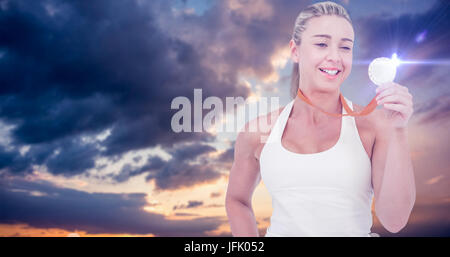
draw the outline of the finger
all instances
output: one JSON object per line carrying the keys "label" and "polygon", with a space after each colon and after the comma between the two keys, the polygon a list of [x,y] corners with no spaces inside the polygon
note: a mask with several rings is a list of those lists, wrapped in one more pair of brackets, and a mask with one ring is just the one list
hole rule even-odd
{"label": "finger", "polygon": [[409,92],[405,92],[403,89],[399,89],[399,88],[394,87],[385,90],[381,92],[376,96],[376,100],[379,101],[385,97],[391,95],[400,95],[405,96],[405,98],[412,100],[412,96]]}
{"label": "finger", "polygon": [[386,89],[390,88],[392,86],[392,82],[389,82],[381,84],[377,87],[376,92],[378,93],[384,91]]}
{"label": "finger", "polygon": [[378,101],[388,96],[395,95],[399,95],[404,97],[407,99],[412,100],[412,95],[409,93],[407,93],[397,89],[391,88],[392,89],[388,89],[382,92],[378,95],[377,94],[376,98]]}
{"label": "finger", "polygon": [[383,99],[377,102],[380,105],[387,103],[392,104],[401,104],[407,107],[412,109],[413,107],[413,103],[411,99],[405,96],[401,95],[395,95],[397,96],[392,96],[386,97]]}
{"label": "finger", "polygon": [[384,91],[388,89],[395,88],[396,88],[400,91],[407,92],[409,92],[407,87],[401,85],[393,82],[382,83],[378,88],[377,86],[376,92],[377,94]]}
{"label": "finger", "polygon": [[399,90],[395,88],[391,87],[392,88],[388,88],[383,90],[376,96],[377,100],[379,100],[384,97],[389,95],[396,94]]}
{"label": "finger", "polygon": [[397,88],[402,91],[407,92],[409,92],[408,88],[397,83],[393,82],[393,86]]}
{"label": "finger", "polygon": [[399,112],[406,115],[407,113],[407,107],[401,104],[394,104],[387,103],[383,104],[383,106],[386,110],[387,109]]}
{"label": "finger", "polygon": [[376,98],[379,99],[384,96],[385,96],[389,93],[389,89],[381,88],[380,87],[377,93]]}
{"label": "finger", "polygon": [[406,106],[411,107],[413,106],[412,96],[408,94],[390,94],[392,95],[388,95],[376,100],[377,104],[377,105],[381,105],[385,103],[395,103],[402,104]]}
{"label": "finger", "polygon": [[412,102],[408,97],[404,95],[394,94],[395,95],[390,95],[386,96],[379,100],[377,100],[377,104],[380,105],[387,103],[391,103],[400,104],[407,106],[412,106]]}

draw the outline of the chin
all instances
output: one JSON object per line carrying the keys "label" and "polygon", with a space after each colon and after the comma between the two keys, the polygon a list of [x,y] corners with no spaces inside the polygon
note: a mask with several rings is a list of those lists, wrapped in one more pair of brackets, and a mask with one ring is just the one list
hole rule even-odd
{"label": "chin", "polygon": [[316,90],[324,92],[333,92],[340,88],[341,83],[320,83],[319,86],[316,87]]}

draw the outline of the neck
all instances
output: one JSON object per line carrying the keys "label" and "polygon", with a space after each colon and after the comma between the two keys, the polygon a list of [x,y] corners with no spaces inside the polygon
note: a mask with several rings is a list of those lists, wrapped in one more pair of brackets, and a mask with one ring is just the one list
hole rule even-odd
{"label": "neck", "polygon": [[309,99],[315,106],[312,106],[305,102],[297,96],[294,101],[294,104],[291,116],[293,118],[301,118],[302,120],[306,120],[307,124],[316,125],[333,120],[336,120],[337,117],[332,116],[322,112],[321,110],[331,113],[342,113],[342,104],[340,100],[340,91],[320,91],[306,88],[306,89],[301,88],[303,95]]}

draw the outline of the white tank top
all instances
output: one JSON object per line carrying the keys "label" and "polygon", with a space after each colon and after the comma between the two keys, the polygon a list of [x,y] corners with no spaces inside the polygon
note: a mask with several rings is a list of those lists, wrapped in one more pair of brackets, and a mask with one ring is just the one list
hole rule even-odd
{"label": "white tank top", "polygon": [[[354,117],[350,116],[342,116],[340,136],[336,144],[328,150],[312,154],[301,154],[288,151],[281,143],[281,138],[294,103],[293,99],[283,110],[279,116],[260,154],[260,170],[262,179],[272,198],[273,213],[265,236],[371,236],[372,218],[371,208],[373,196],[373,189],[371,179],[371,162],[364,148],[357,129]],[[349,106],[353,111],[352,102],[345,98]],[[342,113],[347,113],[342,107]]]}

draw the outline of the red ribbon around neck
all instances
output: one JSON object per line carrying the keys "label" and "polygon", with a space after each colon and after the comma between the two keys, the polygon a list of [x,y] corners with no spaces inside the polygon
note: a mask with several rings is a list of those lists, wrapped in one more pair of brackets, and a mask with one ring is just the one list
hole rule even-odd
{"label": "red ribbon around neck", "polygon": [[316,106],[305,96],[304,96],[299,87],[298,91],[297,96],[304,101],[310,105],[318,109],[324,113],[328,115],[335,116],[335,117],[350,116],[362,116],[370,114],[377,106],[376,98],[375,96],[372,100],[362,111],[358,112],[354,112],[348,105],[345,99],[342,94],[341,92],[340,95],[340,99],[343,106],[347,113],[345,114],[340,113],[342,114],[331,113],[327,112]]}

